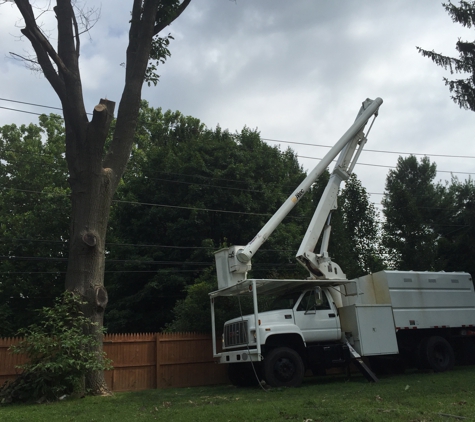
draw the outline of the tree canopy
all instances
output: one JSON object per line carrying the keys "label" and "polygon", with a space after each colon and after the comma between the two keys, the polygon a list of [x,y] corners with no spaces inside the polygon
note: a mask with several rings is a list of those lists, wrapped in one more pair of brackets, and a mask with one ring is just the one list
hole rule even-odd
{"label": "tree canopy", "polygon": [[43,115],[39,119],[39,125],[7,125],[0,128],[0,188],[2,192],[0,206],[0,336],[14,336],[18,329],[31,323],[36,309],[52,305],[52,301],[64,288],[64,275],[67,264],[68,217],[70,212],[69,189],[67,182],[67,170],[64,158],[64,125],[61,117],[54,115],[47,116]]}
{"label": "tree canopy", "polygon": [[473,241],[475,234],[473,228],[473,210],[475,198],[475,184],[471,178],[461,181],[455,177],[448,183],[436,182],[436,164],[431,162],[426,156],[420,160],[413,156],[405,158],[400,157],[396,169],[390,171],[387,177],[386,190],[383,202],[385,220],[383,224],[383,244],[388,255],[387,264],[390,268],[402,270],[464,271],[474,275],[475,267],[473,260]]}
{"label": "tree canopy", "polygon": [[[206,269],[214,264],[213,252],[224,245],[247,243],[305,176],[292,150],[282,151],[263,142],[257,131],[245,127],[241,132],[234,134],[220,128],[208,129],[196,118],[184,116],[180,113],[151,108],[144,105],[129,166],[130,170],[125,176],[112,211],[108,259],[110,269],[122,268],[125,260],[132,271],[142,270],[142,273],[113,273],[107,277],[111,302],[107,315],[107,324],[111,331],[158,330],[170,322],[170,317],[175,301],[185,296],[185,287],[192,284]],[[256,277],[293,274],[301,269],[289,259],[304,228],[301,221],[305,218],[305,205],[292,214],[269,241],[266,248],[256,261]]]}
{"label": "tree canopy", "polygon": [[436,270],[436,242],[438,237],[434,227],[439,199],[437,190],[434,183],[436,175],[436,165],[430,161],[427,157],[423,157],[419,162],[414,155],[407,158],[399,157],[396,170],[390,170],[386,180],[386,190],[382,203],[384,207],[385,222],[383,224],[383,243],[390,252],[390,265],[398,269],[421,271],[427,271]]}

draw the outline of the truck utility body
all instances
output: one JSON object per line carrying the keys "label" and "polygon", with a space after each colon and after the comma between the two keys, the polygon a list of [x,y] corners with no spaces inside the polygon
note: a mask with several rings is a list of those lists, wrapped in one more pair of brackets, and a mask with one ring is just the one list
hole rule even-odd
{"label": "truck utility body", "polygon": [[460,336],[475,333],[475,295],[472,280],[468,273],[421,272],[383,271],[360,278],[345,286],[340,313],[342,328],[350,342],[359,353],[366,356],[371,355],[399,353],[396,335],[401,339],[414,337],[415,330],[438,332],[444,331],[448,337]]}
{"label": "truck utility body", "polygon": [[[272,386],[299,386],[307,369],[320,374],[333,367],[346,367],[352,361],[369,381],[377,381],[376,375],[367,365],[368,360],[375,371],[391,362],[410,364],[439,371],[451,369],[457,357],[460,363],[475,363],[475,294],[471,276],[465,273],[382,271],[349,281],[339,265],[332,261],[327,250],[331,228],[331,214],[337,207],[337,196],[340,183],[349,177],[367,139],[367,135],[363,131],[370,118],[377,116],[382,100],[378,98],[363,103],[355,121],[338,142],[276,212],[256,236],[245,246],[232,246],[215,252],[218,283],[218,290],[210,294],[214,356],[220,363],[228,364],[230,380],[237,385],[249,385],[261,380]],[[287,279],[247,279],[247,274],[251,269],[251,259],[284,218],[337,155],[336,164],[296,256],[297,260],[309,271],[309,277],[303,280]],[[216,348],[215,302],[223,296],[252,296],[253,314],[239,315],[224,324],[221,353]],[[268,295],[274,299],[269,309],[260,311],[258,296]],[[321,236],[320,251],[316,253],[315,248]]]}

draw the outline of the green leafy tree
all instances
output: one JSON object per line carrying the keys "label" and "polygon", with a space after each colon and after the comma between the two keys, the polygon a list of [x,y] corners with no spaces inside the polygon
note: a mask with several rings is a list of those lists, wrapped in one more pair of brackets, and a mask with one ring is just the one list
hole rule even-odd
{"label": "green leafy tree", "polygon": [[439,232],[441,237],[438,243],[438,258],[445,271],[466,271],[475,276],[475,263],[473,258],[475,254],[475,182],[471,179],[460,181],[457,177],[452,177],[451,183],[444,187],[442,195],[440,221],[444,223],[440,226]]}
{"label": "green leafy tree", "polygon": [[[459,39],[456,44],[456,48],[459,53],[459,58],[450,57],[436,52],[434,50],[430,51],[417,47],[418,51],[425,57],[429,58],[437,65],[450,70],[450,74],[469,74],[464,78],[451,80],[444,78],[445,85],[449,87],[454,102],[463,108],[475,111],[475,41],[463,41]],[[443,6],[451,17],[454,23],[458,23],[468,28],[472,28],[475,24],[475,1],[467,1],[461,0],[458,6],[451,3],[443,3]]]}
{"label": "green leafy tree", "polygon": [[39,125],[6,125],[0,128],[0,186],[2,199],[0,203],[0,336],[13,336],[17,330],[30,324],[35,317],[35,310],[44,306],[52,305],[54,298],[64,290],[64,275],[67,263],[68,218],[70,213],[69,188],[67,181],[67,170],[64,158],[64,128],[62,118],[55,115],[42,115],[39,119]]}
{"label": "green leafy tree", "polygon": [[[198,120],[179,113],[150,108],[144,105],[128,171],[118,193],[118,202],[114,207],[111,221],[109,267],[113,271],[124,269],[123,261],[128,260],[126,269],[132,272],[107,274],[111,300],[106,319],[109,331],[157,331],[171,321],[175,300],[185,298],[185,286],[192,285],[205,269],[214,263],[213,252],[223,245],[247,244],[303,178],[304,174],[294,153],[290,150],[282,151],[263,142],[256,131],[246,128],[234,135],[220,128],[209,130]],[[304,229],[301,223],[306,217],[304,201],[271,238],[254,262],[255,276],[264,277],[268,274],[289,274],[300,270],[290,258]]]}
{"label": "green leafy tree", "polygon": [[429,158],[423,157],[419,162],[415,156],[410,156],[406,158],[399,157],[395,170],[390,170],[386,180],[385,194],[382,202],[384,209],[385,221],[383,225],[383,244],[388,250],[390,267],[400,270],[426,271],[439,269],[437,263],[437,241],[439,236],[436,227],[438,223],[438,212],[441,199],[434,181],[436,174],[436,164],[430,162]]}
{"label": "green leafy tree", "polygon": [[348,278],[353,278],[384,269],[384,253],[381,241],[381,232],[380,228],[379,217],[374,205],[370,202],[368,193],[354,174],[346,181],[345,186],[341,193],[339,200],[342,220],[342,230],[340,230],[340,236],[344,236],[340,244],[341,248],[335,247],[338,252],[338,259],[337,261],[345,272]]}
{"label": "green leafy tree", "polygon": [[[90,19],[77,16],[76,2],[69,0],[58,0],[52,10],[43,10],[29,0],[13,0],[23,19],[21,33],[30,42],[35,54],[25,60],[39,68],[61,101],[65,124],[66,160],[68,167],[71,196],[71,209],[68,264],[66,272],[66,289],[77,293],[89,303],[84,312],[95,324],[90,326],[92,335],[97,337],[98,353],[101,347],[103,317],[108,301],[107,291],[104,285],[105,251],[105,241],[111,203],[129,160],[139,113],[143,81],[157,83],[155,67],[169,55],[168,46],[169,37],[159,37],[159,33],[172,23],[186,8],[191,0],[133,0],[130,20],[129,41],[126,53],[125,74],[125,83],[111,140],[106,144],[115,108],[115,102],[102,99],[94,109],[92,119],[88,116],[84,102],[79,60],[81,35],[89,30]],[[50,36],[57,41],[57,48],[54,47],[40,26],[39,16],[49,12],[54,13],[58,30]],[[87,386],[93,394],[109,394],[102,372],[90,372],[87,377]]]}
{"label": "green leafy tree", "polygon": [[37,314],[37,322],[19,331],[19,335],[24,337],[17,346],[12,346],[13,353],[26,355],[28,362],[19,366],[21,373],[15,381],[7,383],[0,389],[0,399],[2,403],[30,401],[51,401],[58,400],[62,395],[83,394],[84,390],[82,384],[85,374],[92,371],[102,371],[110,368],[110,361],[103,356],[99,360],[97,354],[97,339],[85,333],[85,329],[93,323],[84,314],[82,310],[86,303],[79,300],[77,296],[70,292],[64,292],[55,302],[53,307],[43,307]]}

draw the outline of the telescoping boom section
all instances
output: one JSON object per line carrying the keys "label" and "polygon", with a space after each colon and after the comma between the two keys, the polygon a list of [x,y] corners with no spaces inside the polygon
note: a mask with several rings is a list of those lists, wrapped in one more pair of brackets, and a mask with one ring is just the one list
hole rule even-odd
{"label": "telescoping boom section", "polygon": [[[246,246],[233,246],[219,250],[215,254],[218,282],[218,288],[226,288],[241,282],[247,278],[247,273],[251,268],[251,259],[282,221],[305,194],[330,164],[338,156],[334,169],[296,256],[297,260],[309,270],[310,278],[329,280],[344,280],[346,276],[337,264],[332,262],[328,254],[328,244],[330,233],[330,220],[331,212],[337,208],[337,195],[341,182],[348,179],[367,140],[367,136],[364,132],[365,127],[370,119],[377,117],[379,108],[383,101],[380,97],[373,100],[368,99],[363,102],[355,121],[339,140],[293,192],[259,232]],[[323,232],[323,236],[319,253],[315,253],[315,247]]]}

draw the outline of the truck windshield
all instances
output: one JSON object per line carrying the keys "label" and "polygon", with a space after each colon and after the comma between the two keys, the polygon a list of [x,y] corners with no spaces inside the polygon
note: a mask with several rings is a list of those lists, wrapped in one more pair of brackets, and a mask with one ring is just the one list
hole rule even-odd
{"label": "truck windshield", "polygon": [[295,305],[301,295],[301,292],[296,291],[298,292],[293,292],[282,295],[275,298],[271,304],[269,308],[269,310],[271,310],[292,309]]}

